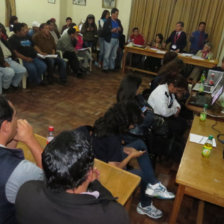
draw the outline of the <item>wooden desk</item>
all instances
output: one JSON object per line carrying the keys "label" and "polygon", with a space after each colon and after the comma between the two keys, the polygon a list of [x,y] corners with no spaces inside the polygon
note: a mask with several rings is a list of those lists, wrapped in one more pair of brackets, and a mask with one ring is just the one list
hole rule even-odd
{"label": "wooden desk", "polygon": [[[190,142],[188,139],[181,162],[178,171],[176,178],[176,182],[179,184],[171,215],[169,222],[169,224],[173,224],[176,223],[176,219],[181,205],[184,194],[197,198],[203,201],[205,201],[224,207],[224,160],[222,157],[222,151],[223,151],[221,143],[216,140],[217,144],[217,147],[213,149],[211,154],[209,158],[203,158],[201,154],[202,145]],[[212,135],[216,138],[217,133],[211,127],[216,121],[208,119],[205,121],[200,121],[199,117],[195,115],[191,130],[191,133],[207,136]],[[219,130],[224,134],[224,122],[219,121],[215,128]]]}
{"label": "wooden desk", "polygon": [[[126,65],[126,58],[128,53],[137,54],[139,54],[145,56],[149,56],[162,59],[163,58],[166,51],[164,51],[164,54],[160,53],[157,53],[156,50],[150,49],[141,48],[135,47],[125,46],[122,64],[122,71],[124,74],[125,70],[125,69],[129,69],[142,72],[149,74],[156,75],[157,73],[142,69],[134,67],[133,67],[130,65]],[[184,63],[198,66],[207,68],[211,68],[215,67],[218,63],[218,61],[216,60],[200,60],[189,57],[183,56],[180,54],[178,54],[178,57],[183,60]]]}

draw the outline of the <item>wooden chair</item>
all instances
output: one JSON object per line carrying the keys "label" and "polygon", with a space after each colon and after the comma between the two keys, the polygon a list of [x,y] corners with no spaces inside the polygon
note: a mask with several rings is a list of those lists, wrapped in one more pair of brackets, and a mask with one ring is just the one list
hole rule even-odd
{"label": "wooden chair", "polygon": [[[125,206],[128,211],[131,205],[132,195],[136,188],[139,184],[141,178],[138,176],[124,170],[111,165],[97,159],[95,159],[94,164],[95,167],[100,171],[100,175],[99,180],[102,184],[105,187],[111,192],[113,196],[118,198],[118,200],[117,200],[121,205]],[[35,163],[34,159],[30,151],[27,146],[20,142],[18,144],[18,148],[19,148],[23,149],[25,156],[25,158]],[[43,148],[46,146],[47,142],[46,138],[43,137],[39,135],[35,134],[35,136],[37,140]]]}

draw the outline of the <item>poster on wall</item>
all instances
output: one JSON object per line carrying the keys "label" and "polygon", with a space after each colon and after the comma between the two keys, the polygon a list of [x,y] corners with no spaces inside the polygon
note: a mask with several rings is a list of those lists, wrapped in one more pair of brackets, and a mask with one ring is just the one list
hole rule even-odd
{"label": "poster on wall", "polygon": [[86,6],[86,0],[73,0],[73,4],[75,5]]}
{"label": "poster on wall", "polygon": [[102,0],[102,7],[105,8],[110,8],[111,9],[116,7],[116,0]]}
{"label": "poster on wall", "polygon": [[56,2],[56,0],[48,0],[48,3],[55,4]]}

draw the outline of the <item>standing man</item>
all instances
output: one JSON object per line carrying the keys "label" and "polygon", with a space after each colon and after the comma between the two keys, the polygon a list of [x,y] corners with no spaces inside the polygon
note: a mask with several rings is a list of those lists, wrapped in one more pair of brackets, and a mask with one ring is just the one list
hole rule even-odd
{"label": "standing man", "polygon": [[200,22],[198,28],[198,30],[194,31],[191,36],[190,39],[191,44],[190,51],[191,53],[196,54],[198,51],[203,49],[204,45],[208,39],[208,35],[209,34],[205,33],[206,23],[204,22]]}
{"label": "standing man", "polygon": [[[43,171],[39,167],[42,167],[41,157],[42,149],[40,145],[37,141],[33,133],[32,127],[30,125],[26,120],[17,120],[16,111],[14,107],[11,102],[10,102],[2,96],[0,96],[0,199],[0,224],[12,224],[16,223],[15,212],[15,206],[14,206],[17,194],[21,186],[26,182],[32,180],[43,180]],[[31,152],[38,166],[29,161],[24,159],[24,155],[22,150],[17,148],[16,147],[18,141],[20,141],[27,145]]]}
{"label": "standing man", "polygon": [[167,39],[166,42],[166,44],[171,43],[170,46],[170,50],[175,51],[177,53],[183,52],[184,47],[185,49],[186,43],[186,34],[183,30],[184,24],[182,21],[180,21],[176,23],[176,28]]}
{"label": "standing man", "polygon": [[119,40],[120,36],[123,32],[123,28],[119,19],[118,18],[119,11],[117,8],[113,8],[111,11],[111,17],[109,17],[107,21],[104,24],[102,34],[104,38],[104,42],[105,50],[103,64],[103,72],[107,72],[110,70],[114,71],[115,69],[115,61],[117,54],[117,50],[119,46]]}
{"label": "standing man", "polygon": [[[56,54],[56,46],[55,41],[53,37],[50,33],[48,24],[44,23],[40,25],[40,32],[33,36],[34,47],[36,51],[40,54],[44,56],[47,55],[52,55]],[[48,79],[49,83],[53,82],[54,66],[56,63],[59,67],[59,73],[60,79],[59,83],[64,85],[67,81],[66,72],[66,64],[64,60],[58,57],[55,57],[51,56],[53,57],[48,57],[42,60],[47,64]]]}

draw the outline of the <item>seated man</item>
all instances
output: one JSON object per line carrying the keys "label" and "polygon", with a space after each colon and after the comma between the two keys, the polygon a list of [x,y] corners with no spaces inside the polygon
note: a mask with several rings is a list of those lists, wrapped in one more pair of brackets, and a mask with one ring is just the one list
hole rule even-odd
{"label": "seated man", "polygon": [[101,224],[111,224],[120,223],[125,224],[129,223],[128,215],[123,207],[117,203],[115,199],[96,179],[99,174],[97,170],[93,168],[94,162],[94,157],[89,138],[82,128],[71,131],[65,131],[60,134],[52,141],[47,145],[42,155],[42,160],[44,172],[46,177],[45,182],[41,181],[31,181],[23,185],[16,199],[16,216],[19,223],[28,224],[32,223],[35,224],[40,223],[45,224],[49,223],[60,224],[64,223],[69,224],[79,223],[80,224],[90,224],[94,223]]}
{"label": "seated man", "polygon": [[69,30],[63,35],[62,35],[58,42],[57,47],[57,49],[63,52],[63,57],[68,59],[70,67],[77,76],[78,78],[82,77],[82,73],[78,59],[75,51],[74,42],[77,43],[76,38],[76,29],[72,28],[67,29]]}
{"label": "seated man", "polygon": [[170,46],[170,50],[177,52],[177,53],[182,52],[186,45],[187,44],[186,39],[186,33],[183,31],[184,23],[180,21],[176,23],[176,28],[167,39],[166,42],[166,44],[171,43]]}
{"label": "seated man", "polygon": [[46,64],[41,60],[37,58],[37,56],[36,52],[33,47],[32,44],[31,40],[26,35],[26,29],[23,23],[16,23],[13,28],[15,33],[14,35],[9,38],[9,45],[15,54],[17,58],[19,58],[23,60],[23,64],[27,70],[28,74],[28,78],[30,82],[37,84],[41,84],[41,78],[42,74],[46,71]]}
{"label": "seated man", "polygon": [[61,34],[63,33],[65,29],[67,29],[71,26],[69,26],[72,22],[72,18],[71,17],[67,17],[66,20],[66,24],[62,27]]}
{"label": "seated man", "polygon": [[[33,36],[34,47],[38,53],[44,56],[45,55],[51,55],[56,54],[56,45],[54,39],[50,33],[49,30],[49,26],[45,23],[44,23],[40,25],[40,32]],[[54,58],[55,57],[48,57],[42,60],[47,64],[48,78],[48,80],[51,84],[53,81],[54,66],[56,63],[59,67],[60,84],[64,84],[67,82],[66,71],[66,64],[64,60],[58,57]]]}
{"label": "seated man", "polygon": [[52,20],[48,20],[47,23],[47,24],[49,27],[49,31],[53,38],[54,38],[55,44],[57,44],[59,38],[58,37],[55,31],[54,32],[55,27],[53,21]]}
{"label": "seated man", "polygon": [[1,171],[0,180],[0,223],[12,224],[16,223],[15,218],[15,207],[14,205],[17,193],[21,185],[26,182],[30,180],[38,180],[43,179],[43,174],[42,170],[32,163],[24,159],[23,151],[16,148],[17,142],[20,141],[27,145],[35,159],[38,166],[41,167],[41,157],[42,149],[37,141],[34,136],[32,128],[26,120],[17,120],[16,111],[14,107],[11,102],[7,101],[3,96],[0,96],[0,167]]}
{"label": "seated man", "polygon": [[4,88],[8,89],[12,84],[12,87],[17,88],[26,72],[26,68],[15,61],[13,59],[15,58],[13,53],[10,49],[7,40],[1,39],[1,34],[2,32],[0,27],[0,71],[1,71],[9,78],[8,81],[4,80],[3,82],[5,86],[2,88]]}

